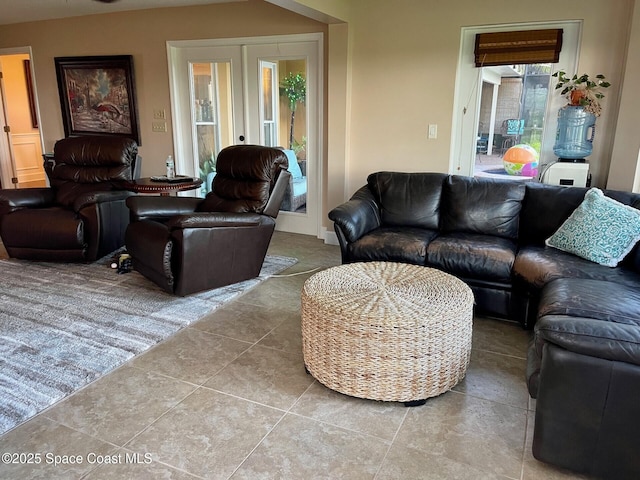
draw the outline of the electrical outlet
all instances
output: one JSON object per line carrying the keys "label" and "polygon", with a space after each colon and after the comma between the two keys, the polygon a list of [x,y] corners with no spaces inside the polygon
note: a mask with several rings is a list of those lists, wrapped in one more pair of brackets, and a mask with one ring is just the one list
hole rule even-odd
{"label": "electrical outlet", "polygon": [[167,132],[167,127],[166,122],[154,122],[156,121],[152,122],[152,131],[154,132],[158,132],[162,133],[163,132]]}
{"label": "electrical outlet", "polygon": [[154,119],[165,120],[166,118],[166,114],[164,109],[154,109],[153,112],[153,117]]}
{"label": "electrical outlet", "polygon": [[429,124],[428,129],[428,138],[431,139],[436,139],[437,137],[437,125],[435,124]]}

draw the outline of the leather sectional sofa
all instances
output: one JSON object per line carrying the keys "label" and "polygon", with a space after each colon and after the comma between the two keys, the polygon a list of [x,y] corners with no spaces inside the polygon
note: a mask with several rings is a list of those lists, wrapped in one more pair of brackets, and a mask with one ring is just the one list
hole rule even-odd
{"label": "leather sectional sofa", "polygon": [[[531,182],[455,176],[437,173],[378,172],[370,175],[366,183],[350,200],[329,212],[339,240],[343,263],[361,261],[396,261],[428,266],[443,270],[465,280],[474,291],[477,312],[519,321],[526,328],[534,328],[534,336],[529,350],[526,377],[530,394],[537,399],[533,451],[535,458],[576,471],[606,478],[640,478],[640,460],[635,451],[640,442],[640,254],[636,245],[616,267],[605,266],[549,246],[545,243],[582,204],[588,189],[547,185]],[[604,191],[605,196],[640,210],[640,195],[616,191]]]}

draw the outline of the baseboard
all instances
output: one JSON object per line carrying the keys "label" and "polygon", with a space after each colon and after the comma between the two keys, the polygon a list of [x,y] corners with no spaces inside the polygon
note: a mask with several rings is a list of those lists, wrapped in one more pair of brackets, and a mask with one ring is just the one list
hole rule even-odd
{"label": "baseboard", "polygon": [[325,227],[321,227],[321,237],[324,241],[325,244],[335,245],[339,245],[338,239],[336,233],[333,231],[327,230],[327,228]]}

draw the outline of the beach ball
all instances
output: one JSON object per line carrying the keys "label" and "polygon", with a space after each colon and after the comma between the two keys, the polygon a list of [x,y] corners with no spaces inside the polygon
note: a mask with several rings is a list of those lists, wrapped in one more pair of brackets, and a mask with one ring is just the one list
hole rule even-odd
{"label": "beach ball", "polygon": [[510,175],[533,177],[536,177],[538,173],[538,164],[539,154],[534,148],[529,145],[523,144],[519,144],[509,148],[505,153],[503,159],[503,165],[506,172]]}

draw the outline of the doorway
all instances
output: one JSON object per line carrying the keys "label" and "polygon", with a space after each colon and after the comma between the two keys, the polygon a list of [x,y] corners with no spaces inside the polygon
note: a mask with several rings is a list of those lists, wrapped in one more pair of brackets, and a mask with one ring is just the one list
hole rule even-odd
{"label": "doorway", "polygon": [[[521,64],[505,66],[482,67],[482,88],[477,135],[476,158],[474,172],[475,176],[506,178],[514,180],[527,180],[537,177],[539,159],[546,120],[546,107],[548,102],[553,64]],[[526,164],[512,163],[513,158],[532,160]]]}
{"label": "doorway", "polygon": [[[481,116],[482,86],[484,82],[483,72],[484,68],[476,68],[474,60],[474,51],[476,35],[482,33],[554,28],[563,29],[563,40],[558,62],[552,65],[553,71],[562,70],[569,72],[576,72],[582,25],[582,21],[569,21],[466,27],[462,28],[462,38],[456,78],[449,172],[453,174],[473,176],[479,144],[478,130]],[[554,161],[553,146],[557,124],[556,113],[563,104],[563,100],[560,95],[549,95],[544,115],[544,128],[539,138],[540,146],[539,162],[540,166]]]}
{"label": "doorway", "polygon": [[289,160],[289,169],[294,177],[287,191],[276,225],[277,230],[318,236],[320,229],[320,185],[322,162],[322,90],[322,34],[305,34],[284,36],[200,41],[177,41],[168,43],[172,107],[174,121],[174,140],[178,170],[203,179],[205,185],[199,195],[206,194],[215,173],[215,159],[222,148],[235,144],[256,144],[283,148]]}
{"label": "doorway", "polygon": [[0,139],[0,180],[2,188],[45,187],[47,183],[43,166],[42,145],[37,104],[37,98],[29,48],[19,48],[15,49],[0,49],[0,122],[4,128]]}

